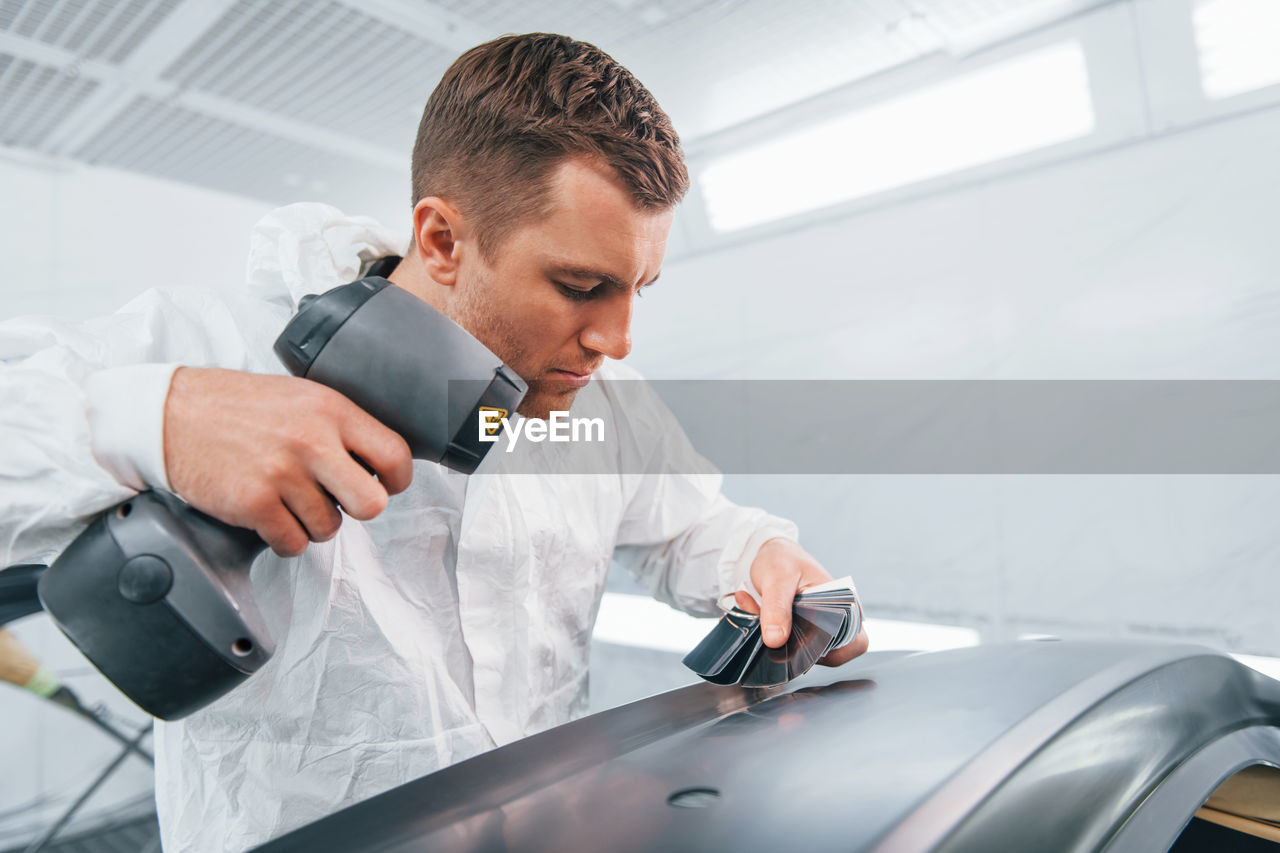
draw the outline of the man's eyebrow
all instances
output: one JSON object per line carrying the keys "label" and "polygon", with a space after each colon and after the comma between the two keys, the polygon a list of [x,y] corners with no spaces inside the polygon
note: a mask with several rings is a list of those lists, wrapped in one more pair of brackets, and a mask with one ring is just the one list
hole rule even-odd
{"label": "man's eyebrow", "polygon": [[[553,265],[548,272],[553,275],[583,280],[597,281],[621,290],[626,290],[630,287],[614,275],[595,269],[572,265]],[[656,282],[660,275],[659,273],[641,287],[646,287]]]}

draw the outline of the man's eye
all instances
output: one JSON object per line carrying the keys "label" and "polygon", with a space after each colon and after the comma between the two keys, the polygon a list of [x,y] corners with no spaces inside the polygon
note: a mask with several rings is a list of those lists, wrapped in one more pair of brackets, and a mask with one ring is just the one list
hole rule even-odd
{"label": "man's eye", "polygon": [[576,301],[586,301],[592,299],[596,295],[596,291],[600,289],[600,285],[589,289],[583,289],[575,288],[555,281],[555,285],[566,297]]}

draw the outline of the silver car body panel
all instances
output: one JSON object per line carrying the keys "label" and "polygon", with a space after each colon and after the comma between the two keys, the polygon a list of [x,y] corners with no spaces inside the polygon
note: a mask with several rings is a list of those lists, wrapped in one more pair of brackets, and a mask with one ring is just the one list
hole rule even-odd
{"label": "silver car body panel", "polygon": [[1197,646],[1134,642],[1025,642],[930,653],[872,653],[835,670],[819,668],[783,687],[757,690],[697,684],[584,718],[431,774],[284,836],[261,849],[276,852],[324,849],[363,850],[769,850],[790,849],[910,851],[1164,849],[1221,779],[1249,763],[1280,762],[1280,684],[1216,652]]}

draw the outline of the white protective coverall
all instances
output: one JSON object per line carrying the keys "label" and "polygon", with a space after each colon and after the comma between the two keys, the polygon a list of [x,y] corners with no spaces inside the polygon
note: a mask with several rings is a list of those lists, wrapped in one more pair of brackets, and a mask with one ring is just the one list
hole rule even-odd
{"label": "white protective coverall", "polygon": [[[515,453],[532,454],[538,474],[465,476],[431,463],[415,462],[413,484],[370,523],[346,518],[337,536],[292,559],[265,553],[252,568],[256,596],[278,646],[273,658],[258,674],[217,702],[181,721],[156,724],[156,797],[166,851],[245,849],[421,775],[580,716],[586,709],[589,641],[612,556],[633,570],[659,599],[692,613],[716,615],[715,601],[739,588],[760,545],[771,537],[796,538],[794,525],[721,496],[719,476],[654,472],[605,476],[556,474],[556,444],[523,442]],[[262,373],[285,373],[270,347],[302,297],[355,279],[368,261],[402,251],[406,242],[365,218],[348,218],[327,205],[284,207],[261,220],[252,237],[247,293],[232,296],[192,291],[149,291],[106,319],[74,324],[29,317],[0,324],[2,439],[0,445],[0,565],[50,559],[97,513],[147,485],[166,487],[162,441],[163,406],[173,365],[216,366]],[[635,471],[649,459],[680,460],[693,452],[651,390],[629,395],[624,418],[611,383],[592,383],[579,393],[572,412],[603,416],[633,459],[620,470]],[[634,372],[608,361],[597,375],[606,379],[634,378]]]}

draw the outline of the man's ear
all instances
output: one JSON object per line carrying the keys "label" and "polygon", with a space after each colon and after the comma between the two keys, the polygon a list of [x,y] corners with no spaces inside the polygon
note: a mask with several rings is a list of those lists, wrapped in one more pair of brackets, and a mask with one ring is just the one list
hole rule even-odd
{"label": "man's ear", "polygon": [[432,279],[442,285],[451,286],[457,282],[459,255],[459,243],[465,232],[465,224],[458,210],[439,197],[424,197],[415,206],[413,214],[415,240],[411,251],[416,252],[419,260]]}

